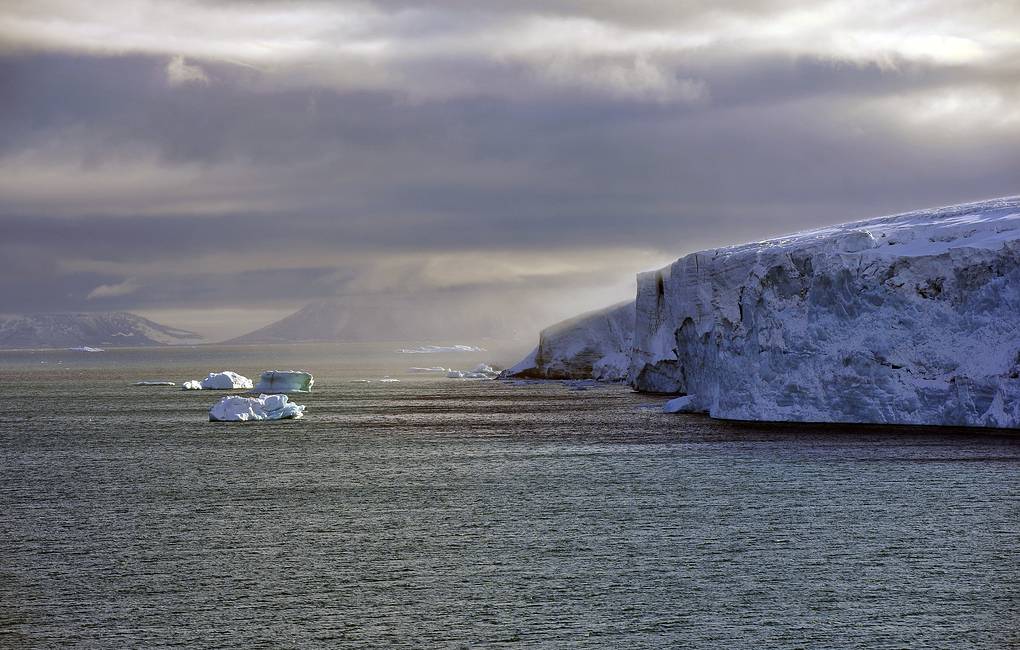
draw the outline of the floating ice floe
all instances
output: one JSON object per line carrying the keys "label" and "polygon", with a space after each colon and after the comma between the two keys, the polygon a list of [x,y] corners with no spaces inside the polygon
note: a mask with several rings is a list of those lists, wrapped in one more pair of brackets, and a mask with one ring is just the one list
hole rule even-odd
{"label": "floating ice floe", "polygon": [[183,390],[197,390],[201,389],[212,390],[222,390],[253,389],[253,383],[250,379],[231,371],[225,371],[217,373],[211,373],[204,379],[200,381],[194,380],[188,381],[181,385]]}
{"label": "floating ice floe", "polygon": [[356,380],[351,380],[351,383],[372,383],[372,380],[364,379],[354,379]]}
{"label": "floating ice floe", "polygon": [[467,371],[454,370],[452,369],[447,372],[447,378],[458,379],[495,379],[500,373],[487,364],[482,363],[477,365],[474,369]]}
{"label": "floating ice floe", "polygon": [[668,401],[662,408],[662,412],[674,414],[681,413],[694,413],[702,411],[697,408],[694,395],[686,395]]}
{"label": "floating ice floe", "polygon": [[446,373],[450,371],[450,369],[443,367],[412,367],[407,369],[409,373]]}
{"label": "floating ice floe", "polygon": [[405,348],[398,351],[407,354],[426,354],[437,353],[460,352],[482,352],[487,351],[483,348],[467,345],[440,346],[432,345],[426,345],[415,348]]}
{"label": "floating ice floe", "polygon": [[381,383],[397,383],[401,380],[386,376],[378,381]]}
{"label": "floating ice floe", "polygon": [[285,393],[296,392],[310,392],[315,379],[310,373],[303,371],[283,371],[271,370],[262,373],[258,384],[254,386],[254,391],[261,392]]}
{"label": "floating ice floe", "polygon": [[301,419],[306,406],[291,403],[286,395],[262,395],[256,397],[227,396],[223,398],[209,410],[209,421],[224,422],[273,420],[286,419]]}
{"label": "floating ice floe", "polygon": [[139,381],[134,383],[135,386],[176,386],[175,382],[167,381]]}
{"label": "floating ice floe", "polygon": [[106,350],[101,348],[86,346],[80,346],[76,347],[66,348],[71,351],[75,351],[91,353],[101,352],[105,352]]}

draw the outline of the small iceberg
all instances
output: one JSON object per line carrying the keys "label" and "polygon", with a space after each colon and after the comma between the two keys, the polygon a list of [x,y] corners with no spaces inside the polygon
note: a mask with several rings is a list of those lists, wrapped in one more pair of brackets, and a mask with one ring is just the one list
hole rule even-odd
{"label": "small iceberg", "polygon": [[446,373],[450,371],[450,369],[443,367],[412,367],[407,369],[409,373]]}
{"label": "small iceberg", "polygon": [[680,413],[695,413],[700,411],[696,407],[694,395],[686,395],[668,401],[662,408],[663,413],[677,414]]}
{"label": "small iceberg", "polygon": [[66,348],[71,351],[75,351],[91,353],[101,352],[105,352],[106,350],[101,348],[86,346],[81,346],[77,347]]}
{"label": "small iceberg", "polygon": [[256,398],[252,397],[230,396],[223,398],[209,410],[209,420],[216,422],[254,421],[288,419],[301,419],[306,406],[290,403],[287,396],[282,394],[270,395],[263,394]]}
{"label": "small iceberg", "polygon": [[384,378],[377,380],[381,383],[397,383],[401,380],[393,378],[386,376]]}
{"label": "small iceberg", "polygon": [[187,381],[182,386],[182,390],[197,390],[201,389],[210,390],[220,390],[253,389],[253,383],[250,379],[231,371],[225,371],[217,373],[211,373],[204,379],[200,382],[196,380]]}
{"label": "small iceberg", "polygon": [[175,382],[167,381],[139,381],[134,383],[135,386],[176,386]]}
{"label": "small iceberg", "polygon": [[263,372],[258,383],[253,390],[257,392],[284,393],[299,392],[306,393],[311,391],[314,379],[310,373],[303,371],[282,371],[273,370]]}
{"label": "small iceberg", "polygon": [[454,352],[482,352],[487,351],[483,348],[467,345],[440,346],[432,345],[426,345],[415,348],[407,348],[399,350],[400,353],[409,354],[428,354]]}

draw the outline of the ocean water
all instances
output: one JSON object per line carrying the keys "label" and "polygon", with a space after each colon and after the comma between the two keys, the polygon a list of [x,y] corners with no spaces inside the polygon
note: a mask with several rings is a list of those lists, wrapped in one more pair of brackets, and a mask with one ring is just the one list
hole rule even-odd
{"label": "ocean water", "polygon": [[[1020,645],[1020,438],[972,431],[906,428],[749,425],[658,413],[664,399],[631,393],[626,387],[457,381],[403,372],[409,366],[451,365],[463,369],[504,354],[400,355],[393,346],[305,346],[0,353],[0,647],[541,647],[1000,648]],[[308,407],[305,420],[243,424],[209,423],[205,413],[221,394],[129,385],[135,381],[198,379],[211,370],[233,369],[251,377],[269,368],[305,367],[317,375],[314,394],[294,398]]]}

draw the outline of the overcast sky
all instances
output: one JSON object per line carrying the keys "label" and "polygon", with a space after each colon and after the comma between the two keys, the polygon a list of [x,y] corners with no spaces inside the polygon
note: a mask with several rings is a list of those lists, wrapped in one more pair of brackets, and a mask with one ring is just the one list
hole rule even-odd
{"label": "overcast sky", "polygon": [[540,321],[625,298],[632,292],[635,273],[704,247],[766,238],[799,228],[1020,192],[1020,2],[752,0],[710,2],[639,0],[272,2],[7,0],[0,5],[0,255],[2,312],[129,309],[217,337],[241,334],[316,299],[379,293],[435,295],[437,308],[526,311]]}

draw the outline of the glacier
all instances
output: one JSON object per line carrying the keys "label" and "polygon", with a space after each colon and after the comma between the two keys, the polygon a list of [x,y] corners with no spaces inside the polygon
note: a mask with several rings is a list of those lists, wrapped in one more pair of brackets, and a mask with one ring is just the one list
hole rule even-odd
{"label": "glacier", "polygon": [[231,371],[223,371],[221,372],[212,372],[204,379],[200,381],[194,380],[187,381],[182,384],[182,390],[222,390],[253,389],[253,382],[248,378]]}
{"label": "glacier", "polygon": [[315,379],[309,372],[290,370],[286,371],[270,370],[262,373],[259,381],[255,386],[253,390],[257,392],[281,393],[300,392],[310,392]]}
{"label": "glacier", "polygon": [[763,242],[692,253],[666,268],[638,275],[635,328],[629,379],[637,390],[691,395],[691,408],[719,418],[745,420],[925,424],[1014,428],[1020,426],[1020,196],[878,218],[808,231]]}
{"label": "glacier", "polygon": [[305,406],[292,403],[287,396],[282,394],[270,395],[263,394],[256,398],[252,397],[230,396],[223,398],[209,410],[209,421],[224,422],[272,420],[287,419],[299,419],[303,417]]}
{"label": "glacier", "polygon": [[553,325],[541,331],[538,346],[525,358],[499,375],[503,378],[548,379],[592,379],[609,382],[620,382],[626,380],[630,365],[630,353],[634,328],[634,302],[628,301],[583,314]]}
{"label": "glacier", "polygon": [[[627,352],[627,381],[638,391],[684,396],[666,407],[670,410],[706,413],[716,418],[755,421],[830,422],[1020,428],[1020,197],[1010,197],[876,218],[802,232],[765,241],[702,251],[684,256],[663,269],[638,274],[632,333]],[[599,320],[588,315],[543,332],[538,349],[511,370],[519,376],[583,377],[594,358],[613,357],[623,335],[595,327]]]}

